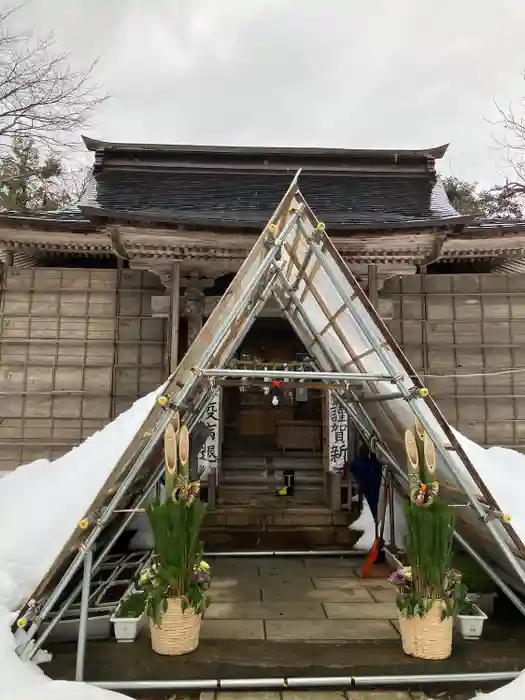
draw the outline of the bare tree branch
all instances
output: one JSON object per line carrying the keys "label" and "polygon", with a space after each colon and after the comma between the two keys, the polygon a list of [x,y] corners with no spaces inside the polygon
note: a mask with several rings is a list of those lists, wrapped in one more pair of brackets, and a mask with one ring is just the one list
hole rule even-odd
{"label": "bare tree branch", "polygon": [[96,61],[82,73],[73,68],[68,54],[54,52],[55,38],[51,35],[43,39],[35,39],[29,34],[20,34],[13,31],[10,20],[19,7],[0,12],[0,149],[9,145],[13,138],[31,138],[35,144],[48,150],[58,147],[78,145],[78,132],[86,123],[92,113],[107,97],[94,81]]}
{"label": "bare tree branch", "polygon": [[[519,100],[519,109],[517,113],[510,100],[506,108],[502,107],[494,100],[499,117],[491,123],[501,129],[503,135],[494,137],[495,142],[505,151],[506,159],[514,171],[515,178],[509,180],[502,186],[493,190],[505,198],[514,197],[523,197],[525,193],[525,96]],[[525,78],[525,72],[521,74]]]}

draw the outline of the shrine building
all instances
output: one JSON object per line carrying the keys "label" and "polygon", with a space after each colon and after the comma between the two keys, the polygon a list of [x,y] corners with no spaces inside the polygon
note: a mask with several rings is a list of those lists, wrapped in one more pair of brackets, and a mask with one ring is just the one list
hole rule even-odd
{"label": "shrine building", "polygon": [[[162,384],[184,355],[260,234],[298,169],[302,169],[298,184],[316,216],[326,224],[327,233],[436,399],[451,425],[483,445],[500,444],[521,449],[525,440],[525,375],[508,371],[521,365],[525,342],[525,221],[474,220],[456,212],[436,174],[436,162],[444,156],[447,146],[420,150],[359,150],[304,148],[217,147],[112,143],[83,138],[94,157],[92,184],[86,197],[75,207],[55,212],[0,214],[1,287],[0,296],[0,472],[39,458],[55,459],[109,422],[141,396]],[[277,406],[263,388],[227,382],[206,417],[211,434],[199,455],[199,469],[216,475],[214,503],[243,506],[267,503],[284,483],[286,473],[294,473],[295,504],[328,509],[333,528],[342,523],[332,515],[344,508],[345,492],[328,493],[326,473],[350,459],[357,443],[353,430],[320,389],[282,385]],[[309,367],[307,353],[276,305],[269,302],[242,343],[230,366],[271,370]],[[216,528],[228,524],[217,516]]]}

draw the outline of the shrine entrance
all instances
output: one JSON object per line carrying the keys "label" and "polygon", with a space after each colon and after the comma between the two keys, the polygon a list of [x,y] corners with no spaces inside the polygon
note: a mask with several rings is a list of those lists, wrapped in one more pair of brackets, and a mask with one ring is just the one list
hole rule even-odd
{"label": "shrine entrance", "polygon": [[349,429],[348,419],[326,389],[318,384],[298,379],[283,380],[272,386],[272,371],[312,371],[312,360],[286,320],[278,317],[257,319],[229,365],[230,369],[265,372],[264,382],[244,379],[221,380],[221,397],[214,409],[221,416],[218,424],[208,421],[208,426],[218,437],[217,443],[207,445],[202,451],[211,449],[219,455],[217,467],[217,482],[219,502],[223,504],[276,507],[288,509],[304,505],[341,508],[330,496],[330,476],[339,475],[348,459]]}
{"label": "shrine entrance", "polygon": [[[324,417],[324,398],[322,390],[316,389],[288,388],[288,382],[284,381],[280,383],[278,399],[272,403],[273,396],[269,391],[253,383],[236,382],[235,386],[225,387],[223,391],[223,454],[260,455],[266,453],[304,452],[318,455],[322,452]],[[268,371],[268,378],[272,379],[272,369],[299,369],[308,365],[307,353],[292,329],[285,320],[278,318],[258,318],[238,351],[234,365],[241,369],[246,368]]]}

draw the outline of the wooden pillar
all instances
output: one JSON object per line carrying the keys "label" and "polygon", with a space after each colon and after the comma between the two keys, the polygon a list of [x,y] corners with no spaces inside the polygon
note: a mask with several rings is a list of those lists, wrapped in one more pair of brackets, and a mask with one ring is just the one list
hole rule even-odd
{"label": "wooden pillar", "polygon": [[172,265],[171,278],[170,321],[170,374],[174,372],[178,364],[179,330],[180,306],[180,263],[177,262]]}
{"label": "wooden pillar", "polygon": [[378,279],[378,269],[376,264],[368,264],[368,297],[374,308],[378,309],[378,294],[379,290]]}
{"label": "wooden pillar", "polygon": [[190,348],[203,326],[204,312],[204,294],[202,290],[193,288],[194,289],[188,289],[185,295],[185,311],[188,322],[188,349]]}

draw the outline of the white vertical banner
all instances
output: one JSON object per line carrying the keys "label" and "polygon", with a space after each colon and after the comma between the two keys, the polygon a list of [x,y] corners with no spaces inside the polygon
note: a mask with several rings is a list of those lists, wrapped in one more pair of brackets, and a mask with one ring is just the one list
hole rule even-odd
{"label": "white vertical banner", "polygon": [[198,472],[201,476],[201,478],[217,470],[220,454],[220,419],[222,392],[222,388],[220,388],[210,400],[206,407],[201,422],[209,429],[210,434],[198,454],[197,460]]}
{"label": "white vertical banner", "polygon": [[328,390],[328,429],[329,467],[330,471],[339,472],[343,470],[344,465],[348,459],[349,418],[347,414],[335,397],[332,390]]}

